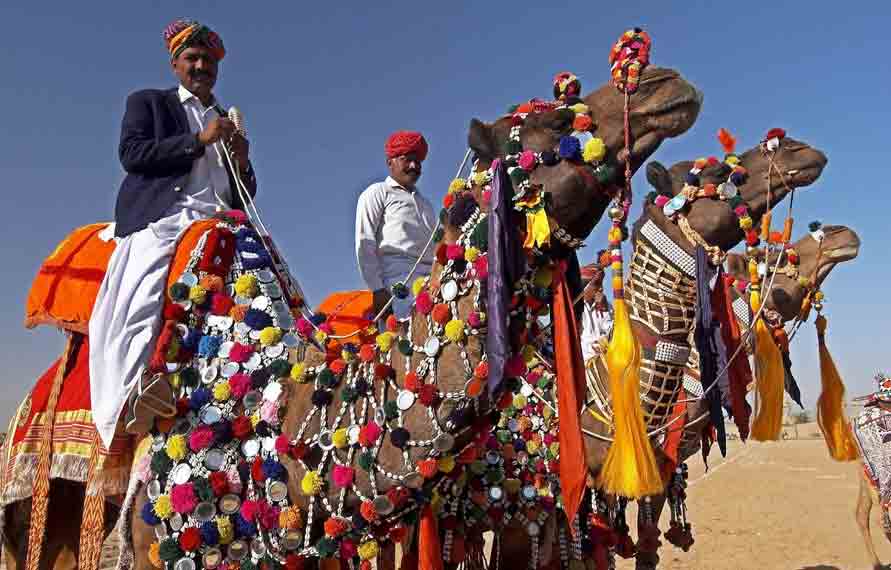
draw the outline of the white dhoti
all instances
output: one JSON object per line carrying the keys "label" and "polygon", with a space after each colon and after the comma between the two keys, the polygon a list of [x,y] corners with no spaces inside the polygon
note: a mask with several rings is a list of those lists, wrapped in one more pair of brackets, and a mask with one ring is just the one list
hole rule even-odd
{"label": "white dhoti", "polygon": [[186,209],[150,224],[147,228],[120,239],[110,259],[106,273],[99,291],[89,325],[90,351],[90,384],[93,419],[103,444],[109,448],[120,416],[128,397],[145,370],[162,323],[162,314],[168,270],[179,238],[193,221],[208,217],[201,212]]}
{"label": "white dhoti", "polygon": [[613,321],[611,312],[605,312],[597,311],[593,306],[585,301],[581,317],[582,329],[580,342],[584,361],[587,362],[598,353],[595,349],[601,338],[608,337],[612,331]]}

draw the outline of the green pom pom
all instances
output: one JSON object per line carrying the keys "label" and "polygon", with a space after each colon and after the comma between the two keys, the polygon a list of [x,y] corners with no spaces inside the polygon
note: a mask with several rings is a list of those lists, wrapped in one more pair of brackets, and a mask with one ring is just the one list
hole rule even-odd
{"label": "green pom pom", "polygon": [[188,367],[179,372],[179,376],[184,386],[189,388],[193,388],[197,387],[200,379],[199,374],[193,367]]}
{"label": "green pom pom", "polygon": [[471,245],[482,252],[486,252],[488,248],[488,217],[487,217],[475,226],[471,233],[470,240]]}
{"label": "green pom pom", "polygon": [[[330,538],[327,537],[320,539],[316,546],[319,556],[323,558],[327,558],[332,556],[337,549],[337,545],[335,541]],[[242,568],[244,568],[244,563],[242,563]]]}
{"label": "green pom pom", "polygon": [[516,140],[510,139],[505,142],[504,148],[505,154],[510,155],[519,154],[522,150],[522,144]]}
{"label": "green pom pom", "polygon": [[163,476],[167,474],[172,466],[172,461],[164,449],[163,449],[154,453],[151,460],[151,468],[154,473],[160,476]]}
{"label": "green pom pom", "polygon": [[241,570],[257,570],[258,568],[256,564],[248,558],[241,562],[240,567]]}
{"label": "green pom pom", "polygon": [[199,479],[194,482],[194,489],[196,494],[200,499],[202,501],[212,501],[214,498],[212,487],[207,479]]}
{"label": "green pom pom", "polygon": [[648,203],[654,203],[657,196],[657,192],[653,191],[650,192],[645,195],[645,202]]}
{"label": "green pom pom", "polygon": [[728,205],[733,209],[734,209],[744,202],[743,201],[741,197],[737,195],[733,197],[728,200]]}
{"label": "green pom pom", "polygon": [[338,379],[330,369],[326,368],[319,372],[317,377],[319,384],[323,387],[329,388],[333,388],[338,384]]}
{"label": "green pom pom", "polygon": [[387,420],[392,420],[398,418],[399,414],[399,410],[397,405],[395,401],[387,401],[384,407],[385,415]]}
{"label": "green pom pom", "polygon": [[345,387],[341,393],[341,397],[344,402],[348,403],[352,403],[357,400],[359,395],[356,389],[352,387]]}
{"label": "green pom pom", "polygon": [[269,372],[271,377],[276,378],[280,378],[288,376],[292,367],[292,365],[286,360],[276,360],[270,364],[267,368]]}
{"label": "green pom pom", "polygon": [[183,556],[183,552],[180,547],[176,538],[167,538],[160,543],[159,554],[162,561],[168,562],[172,562]]}
{"label": "green pom pom", "polygon": [[358,460],[359,465],[364,471],[369,471],[374,463],[374,457],[370,452],[366,452],[361,454]]}
{"label": "green pom pom", "polygon": [[399,352],[405,356],[409,356],[413,354],[413,350],[411,342],[407,339],[400,339],[397,343],[397,348]]}
{"label": "green pom pom", "polygon": [[189,296],[190,289],[186,284],[177,282],[172,285],[169,290],[169,295],[173,300],[178,302],[187,300]]}
{"label": "green pom pom", "polygon": [[488,482],[493,484],[497,484],[504,480],[504,474],[502,469],[498,468],[494,469],[491,469],[487,472],[485,477]]}
{"label": "green pom pom", "polygon": [[819,221],[816,220],[809,223],[808,227],[810,232],[815,232],[821,228],[823,224]]}
{"label": "green pom pom", "polygon": [[605,163],[600,165],[596,168],[594,172],[595,176],[600,184],[607,184],[613,180],[615,173],[615,169],[611,166]]}
{"label": "green pom pom", "polygon": [[518,185],[528,179],[528,173],[521,168],[517,168],[511,171],[510,177],[514,185]]}
{"label": "green pom pom", "polygon": [[444,236],[444,231],[442,227],[439,227],[435,230],[433,238],[434,242],[439,243],[437,242],[443,241],[442,240]]}
{"label": "green pom pom", "polygon": [[499,442],[503,444],[510,443],[512,440],[512,435],[510,431],[506,430],[497,430],[496,437]]}
{"label": "green pom pom", "polygon": [[537,385],[538,386],[540,390],[545,390],[549,389],[551,385],[551,381],[548,377],[543,377],[538,380]]}

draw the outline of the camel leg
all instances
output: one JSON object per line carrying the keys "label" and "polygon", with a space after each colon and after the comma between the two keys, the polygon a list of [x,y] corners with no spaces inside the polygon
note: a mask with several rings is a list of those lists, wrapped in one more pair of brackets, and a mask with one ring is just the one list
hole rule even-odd
{"label": "camel leg", "polygon": [[[658,526],[660,517],[666,501],[666,496],[663,492],[663,494],[651,497],[652,525],[647,521],[639,504],[638,515],[638,551],[636,555],[636,570],[654,570],[658,567],[659,559],[658,551],[659,543],[658,538],[659,534],[659,530]],[[642,537],[646,537],[656,532],[652,540],[641,540]],[[653,546],[646,548],[648,541]],[[644,548],[640,548],[643,544]]]}
{"label": "camel leg", "polygon": [[[73,570],[77,568],[77,560],[80,531],[80,518],[77,514],[79,505],[83,504],[83,485],[78,496],[78,484],[66,481],[55,480],[51,482],[49,499],[48,526],[39,566],[39,570]],[[8,506],[6,512],[4,535],[5,540],[4,547],[7,570],[23,570],[27,567],[28,537],[31,519],[32,501],[28,499]]]}
{"label": "camel leg", "polygon": [[148,498],[144,488],[139,491],[139,492],[134,504],[131,516],[132,531],[131,535],[134,558],[133,570],[156,570],[148,558],[148,553],[151,545],[155,540],[155,535],[153,529],[144,522],[141,515],[144,504],[148,502]]}
{"label": "camel leg", "polygon": [[870,488],[870,484],[866,479],[864,474],[860,478],[859,494],[856,509],[855,516],[866,546],[867,552],[874,570],[881,570],[882,566],[876,552],[875,547],[870,532],[870,515],[873,504],[872,493]]}
{"label": "camel leg", "polygon": [[513,570],[523,570],[529,567],[532,554],[531,547],[531,540],[522,527],[509,527],[502,530],[499,543],[500,551],[498,554],[498,558],[501,564],[501,568]]}

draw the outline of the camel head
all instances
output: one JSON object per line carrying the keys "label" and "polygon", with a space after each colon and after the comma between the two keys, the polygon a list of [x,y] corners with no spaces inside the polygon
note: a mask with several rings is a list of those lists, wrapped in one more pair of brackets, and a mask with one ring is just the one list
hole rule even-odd
{"label": "camel head", "polygon": [[[797,253],[798,259],[797,267],[790,263],[788,255],[784,255],[777,270],[773,285],[765,299],[766,309],[776,311],[784,322],[792,321],[799,313],[805,298],[812,289],[819,288],[837,264],[855,259],[859,252],[860,240],[857,234],[847,226],[828,225],[815,232],[807,234],[792,245],[792,249]],[[729,273],[744,281],[749,279],[747,263],[743,255],[729,254],[727,260],[727,269]],[[772,278],[770,274],[777,262],[776,253],[767,259],[768,274],[764,279],[763,289],[765,290]],[[822,235],[822,247],[818,239]]]}
{"label": "camel head", "polygon": [[[561,160],[552,165],[541,164],[529,175],[530,184],[545,191],[548,215],[575,238],[585,239],[602,216],[623,180],[624,172],[624,129],[623,114],[624,96],[610,84],[606,84],[579,101],[587,106],[592,120],[591,134],[605,142],[606,153],[601,163],[607,166],[596,172],[590,165],[578,160]],[[702,94],[675,71],[651,66],[646,68],[642,76],[639,89],[631,98],[630,113],[632,170],[636,170],[659,146],[664,139],[677,136],[689,129],[696,120],[702,101]],[[572,134],[575,112],[566,108],[545,110],[528,114],[523,122],[520,137],[523,149],[537,152],[558,151],[561,137]],[[491,124],[472,119],[469,130],[469,145],[485,169],[495,158],[503,158],[514,118],[507,114]]]}
{"label": "camel head", "polygon": [[[827,162],[826,156],[820,151],[802,142],[784,136],[775,150],[769,152],[762,143],[738,155],[740,165],[745,168],[747,175],[737,187],[740,196],[748,207],[749,214],[756,229],[764,213],[783,200],[793,189],[810,185],[819,177]],[[737,216],[727,202],[718,199],[700,198],[688,204],[683,211],[693,229],[701,235],[706,242],[727,251],[742,241],[745,237]],[[666,191],[676,196],[682,191],[689,172],[694,165],[693,161],[682,161],[668,169],[654,161],[647,165],[647,177],[651,185],[659,191]],[[726,181],[731,171],[730,167],[723,163],[704,168],[699,175],[699,185],[713,184],[718,185]],[[646,207],[649,215],[664,227],[668,225],[674,226],[673,235],[681,233],[674,224],[667,224],[662,209],[649,202]],[[675,240],[679,245],[692,253],[693,247],[685,238]]]}

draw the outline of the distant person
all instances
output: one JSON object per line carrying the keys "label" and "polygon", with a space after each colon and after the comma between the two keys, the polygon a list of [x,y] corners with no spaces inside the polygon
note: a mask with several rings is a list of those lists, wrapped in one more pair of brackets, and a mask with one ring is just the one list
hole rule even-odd
{"label": "distant person", "polygon": [[[600,354],[612,330],[613,322],[611,309],[603,290],[604,269],[606,260],[602,259],[581,268],[581,278],[584,285],[583,294],[583,305],[581,315],[581,346],[583,358],[586,363],[592,358]],[[598,258],[603,258],[602,251]]]}
{"label": "distant person", "polygon": [[[373,184],[363,191],[357,202],[355,247],[360,272],[369,289],[373,292],[375,314],[379,311],[391,297],[393,284],[405,281],[413,266],[418,263],[413,279],[431,274],[434,256],[433,246],[424,251],[436,224],[436,216],[430,202],[416,187],[422,172],[422,164],[428,153],[428,144],[420,132],[400,131],[391,135],[384,146],[389,175],[384,181]],[[394,298],[392,308],[394,315],[401,320],[409,318],[413,300],[410,293],[405,299]]]}
{"label": "distant person", "polygon": [[148,377],[147,364],[159,333],[168,269],[179,237],[193,221],[207,218],[222,210],[243,209],[221,143],[225,142],[251,196],[256,193],[256,180],[248,157],[249,143],[235,132],[235,127],[212,93],[225,50],[219,35],[196,21],[177,20],[165,28],[163,36],[179,86],[171,89],[148,89],[135,92],[128,97],[121,130],[119,157],[127,174],[120,187],[115,210],[115,234],[117,242],[95,304],[89,325],[91,390],[94,422],[106,448],[111,444],[120,415],[129,395],[130,407],[126,420],[127,430],[138,434],[151,428],[155,415],[171,415],[175,410],[173,391],[163,375]]}

